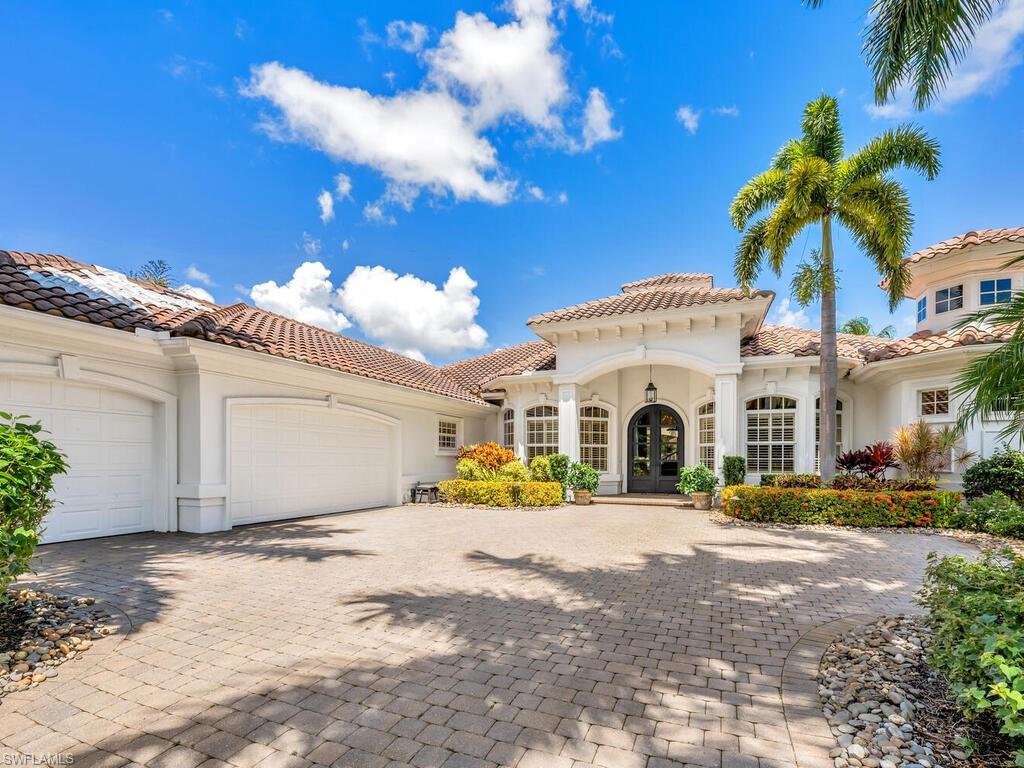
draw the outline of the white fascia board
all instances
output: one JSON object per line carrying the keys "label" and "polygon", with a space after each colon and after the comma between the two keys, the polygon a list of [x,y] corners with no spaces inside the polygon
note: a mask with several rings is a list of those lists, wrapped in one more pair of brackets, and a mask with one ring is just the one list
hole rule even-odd
{"label": "white fascia board", "polygon": [[958,356],[972,357],[991,352],[1001,347],[1004,343],[991,343],[987,344],[968,345],[948,349],[931,351],[866,363],[850,376],[859,380],[867,380],[877,375],[897,370],[901,368],[910,368],[920,365],[928,365],[936,363],[946,362],[948,358],[954,358]]}

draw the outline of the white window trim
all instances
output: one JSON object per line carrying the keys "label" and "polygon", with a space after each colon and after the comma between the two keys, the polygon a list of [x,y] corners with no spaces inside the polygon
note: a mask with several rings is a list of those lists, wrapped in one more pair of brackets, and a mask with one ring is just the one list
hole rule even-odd
{"label": "white window trim", "polygon": [[[504,447],[514,451],[516,447],[516,409],[510,406],[506,406],[500,411],[498,443]],[[505,428],[509,423],[512,427],[511,442],[510,446],[505,444]],[[506,419],[506,414],[511,414],[512,419]]]}
{"label": "white window trim", "polygon": [[[978,309],[986,307],[999,306],[998,302],[992,304],[984,305],[981,303],[982,293],[982,283],[986,281],[1010,280],[1010,285],[1011,301],[1014,292],[1018,291],[1013,273],[1001,272],[1002,273],[984,274],[977,277],[976,286],[976,305]],[[998,295],[998,289],[994,292]]]}
{"label": "white window trim", "polygon": [[[776,391],[771,393],[763,391],[745,395],[740,398],[741,416],[740,426],[742,438],[742,454],[747,461],[747,476],[752,477],[759,477],[764,474],[791,474],[787,472],[763,472],[751,470],[749,456],[750,442],[748,438],[749,433],[747,420],[749,412],[746,407],[750,400],[766,397],[783,397],[794,401],[796,407],[792,409],[769,409],[769,412],[790,412],[794,413],[793,436],[793,473],[801,473],[801,453],[802,447],[801,434],[802,424],[806,423],[801,420],[801,415],[804,410],[804,400],[799,396],[787,391]],[[764,444],[756,441],[755,444]],[[813,456],[811,459],[813,467]]]}
{"label": "white window trim", "polygon": [[[914,392],[914,398],[915,418],[924,420],[928,422],[932,422],[949,423],[954,413],[954,406],[949,384],[942,384],[916,386]],[[939,390],[946,390],[947,394],[947,412],[935,414],[924,414],[923,409],[922,396],[924,392],[938,391]]]}
{"label": "white window trim", "polygon": [[[836,399],[842,403],[843,427],[841,438],[838,442],[839,453],[851,450],[853,442],[851,438],[853,423],[853,399],[838,393]],[[820,393],[813,398],[814,410],[811,423],[813,442],[813,450],[812,459],[814,473],[820,473],[820,453],[818,444],[819,418],[820,409],[818,405],[820,400]]]}
{"label": "white window trim", "polygon": [[[961,282],[940,287],[934,289],[933,294],[933,311],[934,315],[946,314],[961,311],[967,308],[967,298],[968,300],[967,285],[965,282]],[[961,306],[956,308],[948,307],[944,310],[939,310],[939,303],[938,294],[942,291],[951,291],[953,288],[961,288],[961,293],[960,298],[961,302]],[[949,302],[949,298],[947,298],[947,306]]]}
{"label": "white window trim", "polygon": [[693,428],[692,455],[694,464],[701,463],[701,447],[710,446],[714,453],[714,461],[715,465],[711,470],[717,472],[721,464],[721,458],[718,454],[718,444],[713,433],[711,443],[702,443],[700,437],[701,419],[707,417],[699,413],[700,409],[709,404],[714,404],[715,412],[712,416],[717,429],[717,420],[719,416],[717,402],[713,396],[697,401],[693,406],[693,415],[692,420]]}
{"label": "white window trim", "polygon": [[[577,410],[577,423],[583,420],[582,409],[589,407],[595,407],[603,409],[607,414],[607,442],[605,446],[607,457],[607,467],[603,470],[598,470],[602,477],[606,477],[612,474],[615,460],[615,442],[616,438],[615,429],[616,420],[614,407],[597,399],[589,399],[581,402]],[[580,439],[580,450],[582,457],[583,439],[581,424],[579,429]]]}
{"label": "white window trim", "polygon": [[[523,415],[522,419],[523,429],[522,441],[523,449],[523,461],[528,466],[531,459],[529,455],[531,445],[529,442],[529,421],[531,417],[528,414],[530,410],[536,407],[547,406],[555,409],[555,415],[550,417],[542,417],[548,419],[553,419],[556,426],[556,434],[555,453],[559,452],[558,436],[560,435],[559,422],[560,417],[558,403],[549,399],[534,401],[526,405],[522,409]],[[543,445],[551,445],[549,442]]]}
{"label": "white window trim", "polygon": [[[457,456],[459,446],[463,444],[463,419],[459,417],[454,417],[438,414],[435,420],[434,441],[435,455],[440,456]],[[441,448],[439,443],[440,433],[441,422],[454,423],[456,427],[455,442],[455,446],[453,449]]]}

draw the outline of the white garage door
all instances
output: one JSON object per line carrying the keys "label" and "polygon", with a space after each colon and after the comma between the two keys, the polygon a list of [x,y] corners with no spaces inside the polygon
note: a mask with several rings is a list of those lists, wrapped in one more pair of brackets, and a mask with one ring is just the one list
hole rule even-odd
{"label": "white garage door", "polygon": [[388,426],[374,420],[325,408],[270,405],[236,405],[231,410],[230,508],[233,525],[290,518],[381,506],[391,503],[394,478]]}
{"label": "white garage door", "polygon": [[49,438],[67,455],[68,473],[55,479],[55,495],[58,503],[44,521],[43,541],[47,543],[153,530],[154,469],[153,464],[153,405],[150,401],[109,389],[62,381],[25,379],[0,376],[0,411],[26,415],[41,422],[50,433]]}

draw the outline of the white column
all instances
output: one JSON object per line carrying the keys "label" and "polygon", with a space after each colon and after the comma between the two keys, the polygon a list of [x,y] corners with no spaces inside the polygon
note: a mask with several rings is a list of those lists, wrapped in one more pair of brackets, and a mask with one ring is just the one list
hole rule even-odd
{"label": "white column", "polygon": [[580,451],[580,446],[578,413],[580,396],[580,387],[575,384],[561,384],[558,389],[559,443],[559,452],[568,456],[571,461],[579,461]]}
{"label": "white column", "polygon": [[526,454],[525,408],[524,407],[525,399],[521,392],[517,391],[513,396],[509,402],[510,407],[514,408],[514,449],[517,455],[524,464],[528,465]]}
{"label": "white column", "polygon": [[720,374],[715,376],[715,418],[716,468],[720,476],[724,456],[737,454],[739,450],[739,429],[738,376],[734,374]]}

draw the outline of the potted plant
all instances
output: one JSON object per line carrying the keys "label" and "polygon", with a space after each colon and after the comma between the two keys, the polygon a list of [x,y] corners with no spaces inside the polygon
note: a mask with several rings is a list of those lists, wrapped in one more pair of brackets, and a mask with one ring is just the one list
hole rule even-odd
{"label": "potted plant", "polygon": [[708,510],[711,506],[712,495],[718,484],[718,479],[714,472],[702,464],[680,468],[680,480],[676,487],[681,494],[690,496],[695,508],[699,510]]}
{"label": "potted plant", "polygon": [[570,465],[566,480],[567,484],[573,491],[575,503],[579,505],[587,505],[591,503],[593,493],[598,489],[600,479],[598,471],[587,463],[575,462]]}

